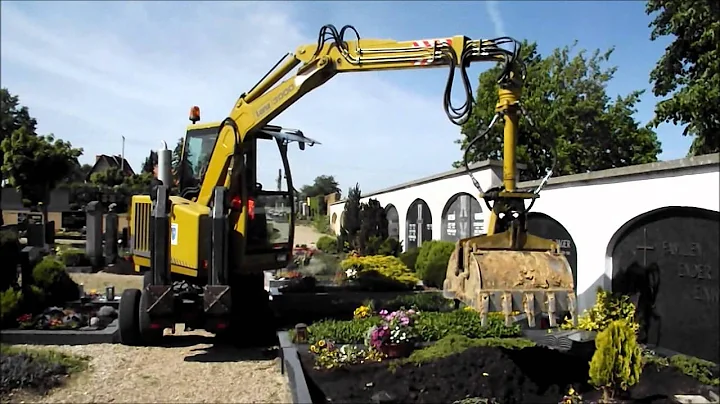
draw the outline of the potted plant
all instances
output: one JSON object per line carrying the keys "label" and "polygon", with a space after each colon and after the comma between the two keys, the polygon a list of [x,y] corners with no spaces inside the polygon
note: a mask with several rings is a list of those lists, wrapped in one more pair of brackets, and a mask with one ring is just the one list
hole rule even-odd
{"label": "potted plant", "polygon": [[401,309],[390,313],[386,310],[382,310],[378,313],[381,317],[381,322],[376,326],[370,328],[367,337],[366,344],[376,349],[389,358],[398,358],[407,356],[412,352],[417,337],[417,333],[414,326],[419,312],[413,309],[407,310]]}

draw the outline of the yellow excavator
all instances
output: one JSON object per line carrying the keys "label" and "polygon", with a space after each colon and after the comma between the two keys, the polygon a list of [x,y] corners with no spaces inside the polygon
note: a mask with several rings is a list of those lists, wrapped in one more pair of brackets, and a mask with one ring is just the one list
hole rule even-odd
{"label": "yellow excavator", "polygon": [[[459,126],[466,122],[472,108],[472,91],[466,68],[473,62],[501,63],[496,117],[471,143],[468,148],[485,137],[496,122],[504,121],[504,150],[503,183],[498,187],[483,191],[467,166],[467,151],[464,164],[492,215],[487,235],[459,240],[450,260],[443,289],[444,297],[462,302],[477,310],[486,322],[488,312],[504,312],[508,325],[522,316],[532,328],[539,316],[547,316],[552,327],[564,314],[576,318],[574,282],[569,264],[554,241],[533,236],[526,231],[526,215],[541,190],[523,191],[516,189],[516,145],[518,121],[524,110],[519,102],[526,68],[519,56],[520,44],[512,38],[473,39],[463,36],[417,40],[361,39],[355,27],[322,26],[316,43],[303,45],[281,59],[250,91],[241,95],[224,121],[200,124],[200,109],[193,106],[177,172],[176,195],[170,195],[169,151],[161,151],[160,171],[162,183],[149,194],[132,196],[130,219],[131,247],[136,270],[144,273],[144,288],[124,290],[121,300],[119,325],[122,344],[145,345],[157,343],[165,330],[179,323],[221,334],[233,329],[248,338],[269,321],[268,295],[264,288],[264,271],[285,268],[292,255],[295,208],[292,178],[287,156],[289,144],[297,141],[301,150],[318,143],[298,130],[269,125],[272,120],[305,95],[340,73],[447,67],[450,71],[442,103],[450,120]],[[286,175],[286,191],[266,191],[257,179],[257,144],[265,140],[277,144]],[[457,108],[450,103],[455,70],[461,73],[466,102]]]}

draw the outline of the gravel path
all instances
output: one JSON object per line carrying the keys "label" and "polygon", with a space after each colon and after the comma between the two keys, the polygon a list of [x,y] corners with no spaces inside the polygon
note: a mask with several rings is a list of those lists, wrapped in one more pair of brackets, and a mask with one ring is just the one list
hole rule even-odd
{"label": "gravel path", "polygon": [[269,353],[261,350],[242,350],[229,347],[213,347],[211,334],[200,331],[192,331],[165,337],[171,341],[167,347],[130,347],[117,344],[106,344],[79,346],[47,346],[67,352],[92,357],[90,370],[70,379],[67,385],[55,390],[33,402],[46,403],[266,403],[291,403],[286,377],[280,374],[279,360]]}
{"label": "gravel path", "polygon": [[309,226],[300,225],[295,227],[294,244],[298,245],[305,244],[309,246],[312,245],[314,246],[319,238],[323,236],[323,234],[319,232],[314,228]]}

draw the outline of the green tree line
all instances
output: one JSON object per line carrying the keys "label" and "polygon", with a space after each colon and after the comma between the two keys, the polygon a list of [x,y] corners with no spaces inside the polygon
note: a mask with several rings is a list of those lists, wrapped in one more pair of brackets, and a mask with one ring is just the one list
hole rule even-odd
{"label": "green tree line", "polygon": [[[643,91],[636,90],[612,99],[605,91],[618,69],[609,62],[614,49],[588,51],[577,47],[577,43],[555,49],[547,55],[541,55],[535,42],[524,41],[521,56],[527,66],[527,76],[523,92],[522,103],[535,126],[526,119],[520,119],[517,159],[528,167],[520,176],[524,179],[536,179],[543,176],[552,163],[553,149],[557,157],[554,175],[565,175],[652,162],[656,161],[662,150],[655,131],[660,124],[668,122],[683,126],[682,135],[694,137],[688,156],[720,152],[720,6],[713,0],[649,0],[645,12],[653,18],[650,24],[652,41],[669,36],[673,39],[648,76],[654,96],[663,97],[655,106],[655,117],[645,126],[633,118]],[[475,137],[486,128],[494,116],[499,66],[480,74],[476,99],[470,118],[461,128],[461,138],[456,141],[464,152]],[[468,152],[469,163],[502,158],[502,124],[494,126],[485,138],[475,143]],[[456,167],[464,165],[461,159],[452,164]]]}

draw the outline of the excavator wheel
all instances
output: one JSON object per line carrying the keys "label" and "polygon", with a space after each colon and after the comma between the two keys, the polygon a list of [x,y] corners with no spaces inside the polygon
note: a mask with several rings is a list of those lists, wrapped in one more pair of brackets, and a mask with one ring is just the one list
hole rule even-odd
{"label": "excavator wheel", "polygon": [[491,312],[500,312],[504,314],[506,326],[525,318],[530,328],[535,328],[537,319],[547,313],[550,328],[555,327],[563,318],[563,313],[569,313],[572,321],[576,323],[576,300],[573,277],[570,265],[554,241],[528,234],[523,246],[518,249],[510,249],[509,234],[502,233],[488,236],[479,236],[459,241],[449,261],[443,288],[445,298],[460,300],[480,313],[483,324],[487,323],[487,315]]}
{"label": "excavator wheel", "polygon": [[140,334],[139,321],[139,309],[140,305],[141,291],[137,289],[127,289],[123,291],[119,305],[119,335],[121,344],[133,346],[137,346],[142,344],[142,338]]}

